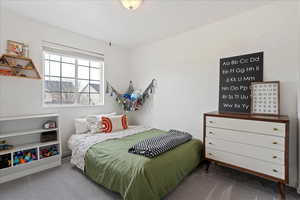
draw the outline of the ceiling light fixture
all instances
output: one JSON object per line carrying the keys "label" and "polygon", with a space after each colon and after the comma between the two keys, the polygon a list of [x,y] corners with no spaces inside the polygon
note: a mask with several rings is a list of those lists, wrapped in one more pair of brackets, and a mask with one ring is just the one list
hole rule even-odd
{"label": "ceiling light fixture", "polygon": [[122,5],[129,10],[134,10],[138,8],[142,3],[143,0],[121,0]]}

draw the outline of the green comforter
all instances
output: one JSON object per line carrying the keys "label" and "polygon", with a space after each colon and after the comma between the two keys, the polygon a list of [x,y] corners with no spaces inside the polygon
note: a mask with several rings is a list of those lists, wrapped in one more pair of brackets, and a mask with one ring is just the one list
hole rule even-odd
{"label": "green comforter", "polygon": [[156,129],[147,131],[119,139],[108,140],[94,145],[87,151],[85,158],[85,172],[87,176],[97,183],[115,192],[119,192],[125,200],[159,200],[177,186],[177,184],[198,165],[200,161],[202,144],[199,140],[194,139],[181,145],[174,149],[154,158],[149,158],[139,155],[128,153],[128,149],[139,141],[148,138],[165,133],[166,132]]}

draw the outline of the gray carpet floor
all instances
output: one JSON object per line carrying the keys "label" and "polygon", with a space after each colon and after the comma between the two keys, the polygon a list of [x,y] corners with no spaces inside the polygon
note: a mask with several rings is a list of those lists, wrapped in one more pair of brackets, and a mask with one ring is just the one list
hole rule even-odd
{"label": "gray carpet floor", "polygon": [[[120,195],[109,191],[86,178],[80,171],[70,165],[69,160],[65,159],[62,166],[45,171],[12,181],[0,185],[0,200],[110,200],[121,199]],[[209,170],[209,174],[205,173],[204,166],[201,166],[191,174],[173,191],[169,195],[165,197],[165,200],[273,200],[280,199],[278,193],[276,184],[266,180],[230,169],[216,165],[212,165]],[[293,200],[300,199],[300,195],[296,193],[295,189],[287,188],[287,200]]]}

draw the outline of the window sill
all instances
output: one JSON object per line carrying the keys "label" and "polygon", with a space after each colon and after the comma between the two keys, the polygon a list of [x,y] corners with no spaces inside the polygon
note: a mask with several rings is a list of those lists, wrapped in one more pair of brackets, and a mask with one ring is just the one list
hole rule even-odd
{"label": "window sill", "polygon": [[54,105],[43,104],[43,108],[92,108],[104,106],[104,102],[103,104],[95,105],[81,105],[77,104],[71,105],[66,105],[52,104]]}

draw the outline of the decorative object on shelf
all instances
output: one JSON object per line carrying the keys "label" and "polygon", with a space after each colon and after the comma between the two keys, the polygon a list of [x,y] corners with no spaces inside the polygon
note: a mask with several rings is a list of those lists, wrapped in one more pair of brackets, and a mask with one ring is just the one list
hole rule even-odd
{"label": "decorative object on shelf", "polygon": [[23,43],[18,42],[10,40],[7,40],[7,54],[13,55],[15,56],[28,57],[28,45],[26,45]]}
{"label": "decorative object on shelf", "polygon": [[12,70],[10,70],[0,69],[0,75],[7,76],[12,76],[13,74],[12,75]]}
{"label": "decorative object on shelf", "polygon": [[29,58],[29,47],[30,46],[26,45],[24,47],[24,53],[23,57]]}
{"label": "decorative object on shelf", "polygon": [[56,128],[56,122],[54,121],[48,121],[44,123],[43,126],[44,129],[52,129]]}
{"label": "decorative object on shelf", "polygon": [[219,112],[224,113],[250,113],[251,111],[250,106],[251,108],[251,92],[250,88],[251,86],[251,82],[263,81],[263,62],[264,56],[263,52],[254,53],[226,58],[220,59],[220,68],[219,91]]}
{"label": "decorative object on shelf", "polygon": [[4,140],[0,140],[0,151],[3,151],[12,149],[14,146],[12,145],[6,144],[6,141]]}
{"label": "decorative object on shelf", "polygon": [[121,0],[122,5],[129,10],[134,10],[138,8],[142,4],[143,0]]}
{"label": "decorative object on shelf", "polygon": [[41,142],[45,142],[56,141],[57,139],[57,131],[48,131],[50,132],[45,132],[41,133],[40,140]]}
{"label": "decorative object on shelf", "polygon": [[0,144],[0,151],[3,151],[13,149],[14,146],[13,145],[5,144]]}
{"label": "decorative object on shelf", "polygon": [[126,93],[124,94],[119,93],[107,80],[106,85],[106,94],[108,94],[113,97],[115,97],[116,102],[120,105],[125,112],[130,112],[139,110],[143,105],[145,103],[146,99],[150,97],[150,95],[154,93],[153,92],[156,86],[156,81],[154,78],[143,93],[139,90],[134,89],[132,81],[130,81],[129,86],[129,87]]}
{"label": "decorative object on shelf", "polygon": [[278,81],[267,81],[265,82],[252,82],[251,87],[251,93],[252,101],[251,112],[252,114],[273,115],[280,115],[280,82]]}
{"label": "decorative object on shelf", "polygon": [[3,54],[0,58],[0,75],[11,76],[20,77],[24,77],[34,79],[41,79],[41,77],[39,73],[32,60],[29,58],[22,57],[8,54]]}

